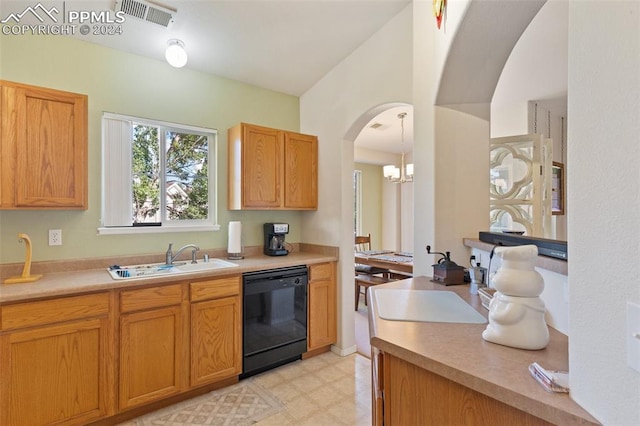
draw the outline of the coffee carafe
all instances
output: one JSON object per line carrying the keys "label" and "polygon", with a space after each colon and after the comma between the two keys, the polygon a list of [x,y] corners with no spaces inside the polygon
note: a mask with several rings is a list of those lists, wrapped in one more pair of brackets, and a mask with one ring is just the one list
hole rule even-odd
{"label": "coffee carafe", "polygon": [[264,254],[271,256],[280,256],[289,254],[285,244],[285,235],[288,233],[289,225],[285,223],[265,223],[263,227],[264,231]]}

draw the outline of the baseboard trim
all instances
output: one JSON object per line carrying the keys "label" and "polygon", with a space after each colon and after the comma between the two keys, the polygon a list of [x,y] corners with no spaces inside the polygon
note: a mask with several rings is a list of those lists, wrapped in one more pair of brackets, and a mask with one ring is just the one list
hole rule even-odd
{"label": "baseboard trim", "polygon": [[357,352],[357,348],[356,345],[346,348],[340,348],[332,344],[331,348],[331,352],[332,352],[340,356],[345,356],[350,355]]}

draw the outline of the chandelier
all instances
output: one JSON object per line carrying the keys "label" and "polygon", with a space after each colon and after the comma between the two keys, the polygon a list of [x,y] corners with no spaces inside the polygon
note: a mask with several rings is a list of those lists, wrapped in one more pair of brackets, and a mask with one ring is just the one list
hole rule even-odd
{"label": "chandelier", "polygon": [[[405,158],[404,147],[401,156],[401,162],[399,168],[394,165],[387,165],[383,167],[383,176],[393,183],[404,183],[413,181],[414,167],[412,163],[405,165]],[[408,113],[402,112],[397,115],[401,122],[401,143],[404,143],[404,119]]]}

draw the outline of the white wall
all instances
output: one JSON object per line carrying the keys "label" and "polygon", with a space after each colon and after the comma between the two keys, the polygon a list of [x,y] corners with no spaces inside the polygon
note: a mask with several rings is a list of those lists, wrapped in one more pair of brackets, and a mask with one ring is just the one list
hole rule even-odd
{"label": "white wall", "polygon": [[436,107],[436,197],[435,201],[436,209],[435,223],[437,224],[434,251],[451,251],[452,260],[461,265],[468,266],[469,250],[461,245],[461,241],[466,237],[478,237],[478,231],[489,229],[489,122],[478,117],[444,107]]}
{"label": "white wall", "polygon": [[[448,189],[441,180],[442,174],[447,165],[442,159],[437,149],[446,142],[442,136],[438,140],[436,130],[440,124],[436,115],[435,102],[443,68],[457,29],[470,2],[466,0],[448,2],[445,22],[439,31],[434,23],[431,2],[418,1],[413,3],[414,37],[413,68],[414,102],[414,144],[413,159],[415,171],[414,182],[414,275],[431,275],[434,258],[426,253],[425,246],[428,244],[440,250],[454,250],[454,246],[449,246],[450,240],[445,241],[440,238],[444,235],[436,230],[436,215],[440,201],[446,202],[446,196],[443,191]],[[462,235],[456,245],[462,249]],[[447,141],[465,144],[465,140]],[[459,235],[450,235],[452,239]]]}
{"label": "white wall", "polygon": [[395,249],[407,252],[413,252],[414,246],[414,202],[413,204],[414,187],[414,183],[406,183],[401,185],[397,189],[400,193],[400,206],[401,204],[399,229],[400,239],[400,245]]}
{"label": "white wall", "polygon": [[[625,321],[626,301],[640,302],[640,288],[635,270],[640,249],[640,187],[640,145],[637,138],[640,132],[640,2],[623,2],[571,2],[569,6],[568,67],[569,98],[568,139],[581,141],[580,149],[568,149],[567,191],[572,210],[580,215],[569,213],[569,237],[571,248],[568,330],[572,398],[605,424],[640,425],[640,374],[626,366]],[[344,181],[349,182],[353,158],[353,148],[349,138],[342,140],[351,123],[359,122],[358,115],[388,101],[413,101],[415,116],[414,163],[416,167],[415,197],[416,273],[429,273],[429,259],[418,253],[424,240],[434,241],[436,233],[436,214],[437,160],[433,154],[441,147],[435,133],[452,133],[446,126],[438,130],[439,120],[450,120],[454,124],[461,120],[483,132],[482,125],[463,116],[453,117],[445,111],[439,119],[433,104],[448,47],[469,2],[451,1],[448,5],[445,28],[439,31],[432,25],[431,2],[413,2],[413,69],[411,73],[399,73],[412,63],[410,57],[392,64],[385,60],[394,54],[393,50],[412,44],[407,21],[396,19],[378,35],[394,45],[368,43],[351,56],[301,99],[301,129],[319,134],[321,146],[321,211],[309,214],[305,222],[305,241],[339,244],[341,248],[340,327],[339,349],[347,350],[352,343],[352,253],[351,236],[343,227],[350,222],[352,192],[344,188],[338,196],[335,190]],[[400,16],[410,20],[410,13],[406,9]],[[342,154],[342,161],[334,161],[337,152]],[[406,82],[413,77],[413,88]]]}
{"label": "white wall", "polygon": [[[568,14],[569,2],[565,0],[549,0],[539,11],[520,38],[508,58],[495,89],[491,104],[491,138],[537,133],[553,139],[553,161],[566,163],[566,158],[561,147],[563,126],[566,133],[567,115],[567,64]],[[567,214],[552,216],[553,239],[567,240]],[[534,119],[534,101],[538,106],[537,120]],[[548,127],[547,111],[551,112],[551,121]],[[564,144],[566,153],[567,140],[565,132]],[[565,212],[570,209],[565,199]],[[563,125],[561,117],[565,118]]]}
{"label": "white wall", "polygon": [[632,0],[615,2],[571,2],[569,8],[568,136],[570,141],[579,141],[579,147],[568,149],[567,192],[572,209],[569,213],[569,237],[571,257],[569,264],[570,289],[569,302],[569,351],[571,396],[605,425],[640,425],[640,373],[627,366],[626,351],[627,332],[625,315],[627,300],[640,304],[640,276],[637,271],[640,246],[640,115],[640,2]]}
{"label": "white wall", "polygon": [[[569,2],[565,0],[549,0],[540,10],[520,38],[505,64],[491,101],[491,138],[520,135],[529,133],[527,102],[535,100],[546,101],[559,98],[567,98],[567,44],[568,32],[567,27]],[[562,105],[545,105],[551,107],[563,106],[566,117],[566,103]],[[546,136],[546,126],[537,129]]]}
{"label": "white wall", "polygon": [[319,135],[319,211],[307,213],[303,219],[303,240],[312,243],[340,246],[340,258],[338,278],[338,339],[336,350],[341,353],[355,352],[353,301],[353,237],[351,228],[352,204],[353,197],[352,178],[354,151],[353,141],[363,126],[377,114],[375,107],[391,102],[412,103],[412,9],[409,5],[378,32],[342,62],[300,98],[300,128],[302,132]]}

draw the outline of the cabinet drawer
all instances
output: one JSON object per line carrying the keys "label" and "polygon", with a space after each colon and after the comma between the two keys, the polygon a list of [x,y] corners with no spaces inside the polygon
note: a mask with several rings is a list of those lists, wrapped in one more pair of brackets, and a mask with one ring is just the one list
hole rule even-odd
{"label": "cabinet drawer", "polygon": [[182,287],[180,284],[172,285],[125,291],[120,293],[120,312],[128,312],[158,307],[180,304],[182,300]]}
{"label": "cabinet drawer", "polygon": [[234,276],[232,277],[228,277],[204,281],[198,282],[194,282],[190,284],[191,290],[191,300],[192,302],[238,295],[240,292],[240,276]]}
{"label": "cabinet drawer", "polygon": [[39,325],[56,323],[71,320],[107,315],[109,311],[109,296],[107,292],[97,294],[78,296],[4,306],[0,307],[1,329],[6,330]]}
{"label": "cabinet drawer", "polygon": [[332,275],[333,265],[332,263],[322,263],[324,264],[309,265],[309,281],[327,280],[331,279]]}

